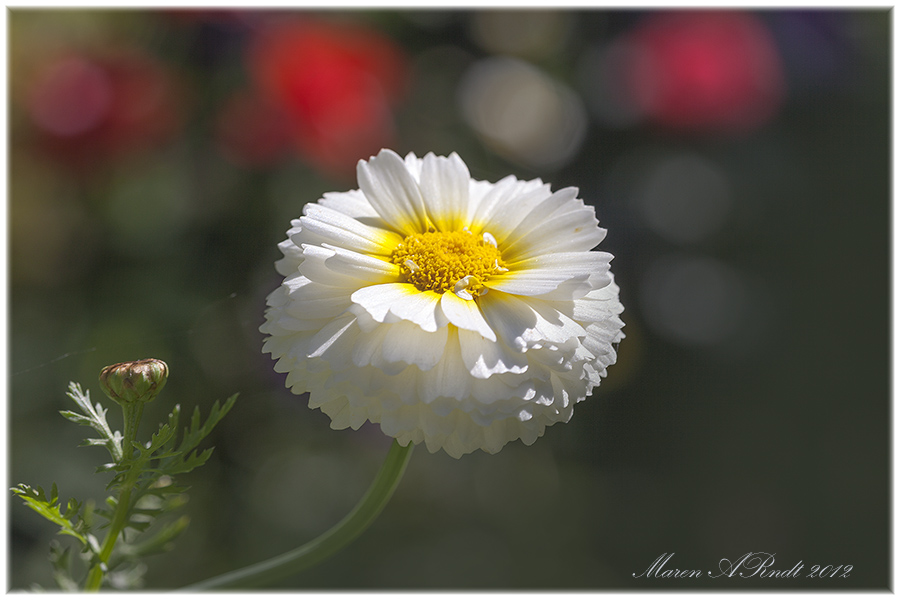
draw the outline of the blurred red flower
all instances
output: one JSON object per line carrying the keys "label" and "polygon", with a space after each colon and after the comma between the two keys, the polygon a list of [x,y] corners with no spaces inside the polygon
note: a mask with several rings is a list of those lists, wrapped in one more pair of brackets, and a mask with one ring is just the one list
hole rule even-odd
{"label": "blurred red flower", "polygon": [[216,118],[216,141],[220,152],[233,164],[243,167],[267,166],[282,160],[291,148],[292,140],[290,133],[285,126],[286,115],[253,92],[242,90],[229,97],[222,106]]}
{"label": "blurred red flower", "polygon": [[22,98],[41,147],[58,159],[74,166],[89,167],[104,161],[156,146],[170,139],[180,126],[182,97],[173,76],[160,64],[151,58],[132,50],[118,50],[98,57],[74,52],[55,57],[39,65]]}
{"label": "blurred red flower", "polygon": [[709,132],[741,133],[755,129],[773,116],[784,99],[784,80],[783,67],[773,38],[763,24],[751,14],[739,11],[700,12],[694,11],[654,13],[640,23],[626,38],[629,51],[622,55],[627,63],[620,72],[624,73],[627,92],[644,115],[658,124],[676,129]]}
{"label": "blurred red flower", "polygon": [[360,25],[296,19],[289,22],[277,22],[261,29],[248,48],[247,63],[261,95],[287,117],[286,125],[302,157],[317,167],[332,174],[352,173],[358,159],[370,156],[385,146],[391,145],[394,130],[391,110],[404,93],[408,76],[407,58],[389,39]]}

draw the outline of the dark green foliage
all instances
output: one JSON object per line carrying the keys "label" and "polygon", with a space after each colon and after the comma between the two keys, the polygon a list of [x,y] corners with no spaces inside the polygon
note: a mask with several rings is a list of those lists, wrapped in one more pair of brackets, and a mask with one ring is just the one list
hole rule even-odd
{"label": "dark green foliage", "polygon": [[[197,450],[199,445],[234,405],[237,395],[230,396],[222,405],[217,401],[202,424],[199,408],[195,408],[189,425],[178,440],[180,406],[176,405],[166,421],[145,445],[134,441],[128,452],[123,447],[123,436],[109,427],[105,410],[100,404],[92,405],[89,394],[77,384],[70,383],[68,395],[82,411],[60,411],[64,417],[75,423],[92,427],[101,437],[85,439],[83,446],[105,446],[114,462],[101,465],[97,470],[116,472],[106,489],[114,491],[101,508],[72,499],[61,506],[56,483],[52,485],[49,497],[42,488],[19,484],[11,489],[26,505],[60,528],[58,534],[72,536],[80,542],[78,561],[72,560],[71,550],[55,542],[51,547],[50,558],[56,583],[64,591],[78,591],[83,574],[75,576],[75,561],[87,565],[88,585],[94,570],[97,584],[104,578],[111,587],[126,589],[138,587],[145,568],[140,561],[142,557],[171,549],[173,541],[187,527],[189,519],[185,516],[157,526],[157,520],[182,506],[187,500],[187,487],[176,485],[174,477],[204,465],[214,449]],[[101,544],[95,536],[105,530],[106,540]]]}

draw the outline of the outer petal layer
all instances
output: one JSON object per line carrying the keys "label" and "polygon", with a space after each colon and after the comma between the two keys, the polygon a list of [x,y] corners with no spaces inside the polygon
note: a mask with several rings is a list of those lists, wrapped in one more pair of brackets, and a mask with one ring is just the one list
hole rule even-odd
{"label": "outer petal layer", "polygon": [[[568,421],[576,404],[589,396],[616,358],[616,346],[623,336],[618,288],[609,269],[611,254],[591,251],[606,234],[572,187],[553,193],[540,179],[527,182],[508,177],[494,184],[473,180],[459,156],[418,158],[411,154],[402,158],[387,150],[358,166],[359,190],[327,194],[291,223],[287,239],[278,245],[284,256],[275,266],[286,279],[267,299],[263,351],[272,354],[277,372],[286,374],[286,385],[297,394],[309,393],[309,405],[330,415],[333,428],[357,428],[369,420],[401,443],[424,443],[431,452],[443,450],[455,458],[478,449],[493,453],[514,439],[531,445],[550,424]],[[464,228],[497,246],[506,266],[486,278],[483,289],[473,288],[470,300],[450,292],[421,291],[406,281],[400,267],[391,262],[391,254],[404,237],[430,231],[458,231]]]}

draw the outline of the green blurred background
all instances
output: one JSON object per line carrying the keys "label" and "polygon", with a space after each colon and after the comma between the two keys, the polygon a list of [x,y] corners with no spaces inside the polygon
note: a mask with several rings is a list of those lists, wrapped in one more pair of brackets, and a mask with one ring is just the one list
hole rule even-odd
{"label": "green blurred background", "polygon": [[[332,432],[327,418],[290,393],[260,350],[264,298],[280,281],[272,266],[290,220],[325,192],[355,188],[354,164],[386,145],[402,153],[460,153],[476,179],[541,177],[556,189],[574,184],[597,210],[626,310],[619,362],[569,423],[555,425],[531,447],[512,442],[495,456],[476,453],[457,460],[418,448],[392,502],[370,530],[331,561],[282,583],[285,589],[522,589],[885,589],[890,585],[889,419],[890,13],[886,10],[673,13],[656,11],[189,11],[9,10],[9,484],[58,485],[63,497],[104,499],[105,477],[91,474],[105,451],[77,446],[88,433],[59,417],[68,381],[82,382],[99,400],[98,372],[110,363],[153,357],[167,361],[172,372],[164,394],[145,411],[144,436],[176,403],[208,412],[212,402],[240,391],[240,401],[214,434],[211,463],[189,476],[191,525],[171,553],[150,559],[146,587],[175,588],[269,557],[309,540],[339,520],[366,490],[390,444],[376,427]],[[651,580],[632,577],[671,551],[670,567],[708,570],[748,552],[776,553],[776,566],[854,565],[849,578]],[[46,558],[52,527],[10,499],[10,588],[52,587]]]}

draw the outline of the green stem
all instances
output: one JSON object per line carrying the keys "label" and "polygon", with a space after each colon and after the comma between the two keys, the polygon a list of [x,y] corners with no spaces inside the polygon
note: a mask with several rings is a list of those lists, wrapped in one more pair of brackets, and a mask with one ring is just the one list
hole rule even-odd
{"label": "green stem", "polygon": [[95,565],[89,572],[84,591],[89,592],[94,592],[99,591],[102,583],[103,573],[103,568],[99,565]]}
{"label": "green stem", "polygon": [[134,451],[133,442],[135,438],[138,426],[142,416],[144,404],[142,401],[134,403],[122,404],[124,419],[124,428],[122,445],[123,451],[123,460],[127,460],[132,458]]}
{"label": "green stem", "polygon": [[[140,471],[139,469],[132,469],[120,487],[120,492],[115,511],[108,531],[98,555],[98,563],[89,571],[84,590],[94,592],[99,590],[102,584],[105,567],[113,551],[119,536],[127,523],[131,500],[130,497]],[[124,429],[122,446],[123,452],[122,461],[131,460],[134,451],[133,443],[143,410],[143,403],[122,404],[124,419]]]}
{"label": "green stem", "polygon": [[[90,571],[85,586],[85,591],[97,591],[101,588],[104,572],[104,568],[107,564],[120,534],[126,525],[131,502],[130,497],[137,479],[130,473],[123,483],[109,530],[98,555],[98,563]],[[139,475],[139,469],[132,472]]]}
{"label": "green stem", "polygon": [[101,548],[98,558],[99,562],[90,571],[85,587],[85,591],[98,591],[101,587],[104,571],[104,567],[108,562],[120,534],[126,523],[133,485],[134,481],[125,481],[128,487],[124,487],[118,499],[116,510],[108,533]]}
{"label": "green stem", "polygon": [[265,561],[191,585],[180,591],[191,591],[255,587],[276,581],[299,572],[330,556],[348,544],[363,532],[376,518],[390,499],[400,480],[409,461],[414,446],[411,442],[404,448],[395,439],[385,461],[370,488],[354,509],[341,521],[319,537],[295,549]]}

